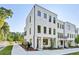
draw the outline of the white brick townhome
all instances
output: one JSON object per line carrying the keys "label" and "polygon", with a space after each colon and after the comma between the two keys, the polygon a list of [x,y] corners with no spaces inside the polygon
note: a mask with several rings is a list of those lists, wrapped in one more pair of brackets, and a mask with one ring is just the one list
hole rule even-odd
{"label": "white brick townhome", "polygon": [[57,14],[54,13],[38,5],[34,5],[28,16],[27,16],[25,28],[24,27],[25,35],[24,37],[25,41],[26,41],[32,44],[32,47],[35,49],[51,48],[68,47],[71,46],[75,46],[75,38],[78,33],[76,33],[76,26],[75,25],[68,22],[65,22],[61,21],[57,18]]}

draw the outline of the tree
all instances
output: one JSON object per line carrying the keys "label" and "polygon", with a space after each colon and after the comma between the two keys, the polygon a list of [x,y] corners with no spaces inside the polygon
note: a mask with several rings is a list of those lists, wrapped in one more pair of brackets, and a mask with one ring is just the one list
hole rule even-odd
{"label": "tree", "polygon": [[0,40],[6,39],[7,35],[8,31],[9,33],[9,28],[8,23],[5,22],[6,19],[10,17],[12,17],[13,13],[11,9],[7,9],[3,7],[0,7]]}
{"label": "tree", "polygon": [[14,34],[11,32],[10,32],[7,37],[7,40],[11,42],[14,40]]}
{"label": "tree", "polygon": [[11,9],[7,9],[3,7],[0,7],[0,29],[4,24],[5,20],[10,17],[12,17],[13,13]]}
{"label": "tree", "polygon": [[3,30],[0,30],[0,40],[1,42],[4,38]]}
{"label": "tree", "polygon": [[77,35],[76,39],[75,37],[75,41],[78,45],[79,43],[79,35]]}
{"label": "tree", "polygon": [[15,40],[21,42],[21,44],[24,40],[24,37],[21,33],[17,32],[16,32],[15,36]]}
{"label": "tree", "polygon": [[10,30],[9,26],[7,22],[4,22],[4,24],[1,29],[3,30],[4,36],[4,40],[7,40],[7,35],[9,34]]}

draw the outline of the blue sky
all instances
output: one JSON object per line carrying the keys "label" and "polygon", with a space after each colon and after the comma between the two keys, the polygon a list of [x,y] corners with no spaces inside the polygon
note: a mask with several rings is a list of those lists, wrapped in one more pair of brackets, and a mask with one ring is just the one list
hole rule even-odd
{"label": "blue sky", "polygon": [[[0,5],[0,7],[4,7],[7,8],[12,9],[13,13],[14,13],[12,18],[8,19],[7,21],[10,26],[10,30],[13,32],[24,32],[24,28],[26,20],[26,18],[28,14],[32,8],[34,4],[3,4],[5,5]],[[79,26],[79,5],[75,4],[71,5],[73,4],[41,4],[43,5],[39,5],[57,14],[59,19],[63,21],[70,21],[68,22],[75,24],[78,28]]]}

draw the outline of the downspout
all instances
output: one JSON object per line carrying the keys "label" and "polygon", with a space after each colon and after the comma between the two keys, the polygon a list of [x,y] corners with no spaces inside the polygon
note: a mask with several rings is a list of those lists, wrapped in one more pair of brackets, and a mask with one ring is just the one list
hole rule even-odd
{"label": "downspout", "polygon": [[34,8],[34,37],[33,42],[34,40],[33,45],[34,43],[34,49],[35,47],[35,5]]}

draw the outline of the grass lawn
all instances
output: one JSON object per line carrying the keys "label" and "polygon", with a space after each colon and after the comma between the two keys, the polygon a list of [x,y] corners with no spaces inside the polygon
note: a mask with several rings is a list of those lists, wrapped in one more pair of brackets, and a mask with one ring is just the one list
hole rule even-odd
{"label": "grass lawn", "polygon": [[66,55],[79,55],[79,52],[73,52],[75,53],[70,53]]}
{"label": "grass lawn", "polygon": [[4,48],[4,49],[0,51],[0,55],[11,55],[12,47],[14,46],[11,45]]}

